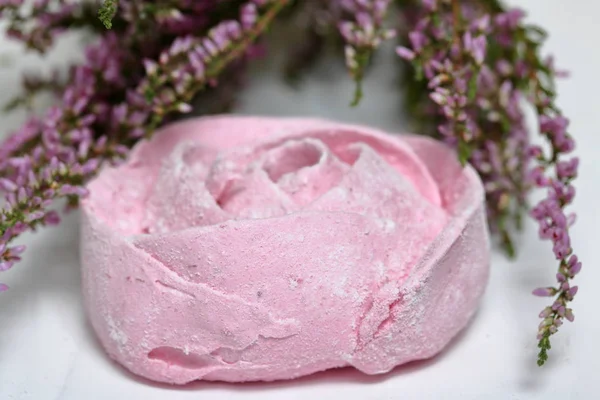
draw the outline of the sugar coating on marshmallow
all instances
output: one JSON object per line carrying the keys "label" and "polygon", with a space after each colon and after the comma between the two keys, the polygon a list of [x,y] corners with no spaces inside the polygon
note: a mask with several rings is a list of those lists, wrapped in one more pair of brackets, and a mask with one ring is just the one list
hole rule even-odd
{"label": "sugar coating on marshmallow", "polygon": [[109,355],[134,373],[156,381],[181,384],[200,379],[238,382],[243,381],[289,379],[331,368],[352,366],[368,374],[383,373],[402,363],[434,356],[466,325],[475,310],[488,280],[489,245],[480,180],[470,167],[461,168],[453,151],[430,139],[387,134],[369,128],[311,119],[239,117],[228,116],[193,119],[163,128],[151,141],[139,143],[125,165],[104,169],[89,186],[91,195],[83,203],[81,252],[86,309],[96,333]]}

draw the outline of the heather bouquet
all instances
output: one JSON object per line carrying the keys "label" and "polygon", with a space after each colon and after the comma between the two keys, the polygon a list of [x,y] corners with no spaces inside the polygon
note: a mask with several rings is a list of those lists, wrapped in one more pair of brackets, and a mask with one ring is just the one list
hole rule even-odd
{"label": "heather bouquet", "polygon": [[[551,337],[565,321],[575,319],[570,304],[578,290],[571,282],[582,268],[568,235],[576,217],[566,209],[574,200],[578,159],[569,156],[575,145],[568,131],[568,120],[556,105],[555,79],[565,74],[556,69],[552,59],[539,56],[546,34],[541,28],[526,21],[524,13],[494,0],[252,0],[248,1],[132,0],[79,1],[71,0],[0,0],[0,16],[5,23],[7,36],[22,43],[32,52],[46,53],[67,32],[83,29],[95,37],[85,50],[85,61],[50,76],[26,75],[23,80],[23,91],[6,108],[27,107],[37,94],[47,90],[58,99],[45,114],[33,116],[17,131],[4,140],[0,147],[0,186],[6,197],[0,216],[0,272],[14,267],[26,247],[14,244],[22,232],[60,223],[55,201],[64,200],[66,211],[77,207],[81,198],[87,195],[86,183],[104,166],[121,162],[135,143],[150,137],[157,128],[190,112],[206,114],[226,112],[234,105],[236,94],[242,89],[247,65],[268,49],[263,39],[288,20],[302,28],[290,42],[285,76],[298,79],[325,51],[336,51],[344,60],[357,88],[349,106],[359,106],[364,95],[361,83],[374,60],[373,55],[384,41],[397,40],[398,63],[405,80],[399,92],[419,133],[439,138],[455,148],[461,162],[473,165],[485,185],[488,223],[509,257],[517,253],[512,238],[527,215],[539,223],[539,238],[550,241],[555,258],[556,285],[533,290],[533,295],[550,297],[550,304],[540,312],[538,365],[547,361]],[[528,204],[528,194],[537,187],[547,192],[546,198],[537,204]],[[531,132],[525,123],[524,110],[529,107],[537,114],[537,126]],[[533,133],[545,138],[545,147],[530,144]],[[9,288],[0,283],[0,292]]]}

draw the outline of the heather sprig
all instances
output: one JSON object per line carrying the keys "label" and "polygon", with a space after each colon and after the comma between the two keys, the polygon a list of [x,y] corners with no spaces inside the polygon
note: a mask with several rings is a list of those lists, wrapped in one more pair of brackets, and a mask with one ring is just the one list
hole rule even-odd
{"label": "heather sprig", "polygon": [[36,73],[24,73],[22,79],[22,86],[23,94],[16,96],[4,106],[4,111],[11,111],[21,107],[31,111],[33,108],[34,99],[42,92],[46,92],[60,96],[65,88],[65,83],[58,69],[54,69],[48,76],[43,76]]}
{"label": "heather sprig", "polygon": [[385,27],[384,23],[391,0],[336,0],[331,3],[341,8],[342,14],[351,15],[353,20],[344,20],[338,23],[339,31],[346,43],[344,50],[346,63],[349,72],[356,84],[356,89],[351,105],[356,106],[362,97],[362,82],[365,70],[369,63],[372,53],[381,45],[382,41],[392,38],[396,35],[396,31]]}
{"label": "heather sprig", "polygon": [[475,121],[475,116],[472,110],[478,106],[475,101],[481,69],[486,53],[487,42],[486,34],[489,29],[489,16],[484,16],[470,24],[465,20],[462,9],[458,1],[450,2],[426,2],[427,12],[417,23],[414,29],[408,34],[410,47],[398,47],[397,54],[406,60],[411,61],[415,69],[417,80],[427,79],[430,97],[439,107],[444,118],[443,123],[438,126],[439,133],[450,143],[457,147],[460,161],[465,164],[470,156],[475,143],[482,135]]}
{"label": "heather sprig", "polygon": [[514,255],[514,247],[510,238],[508,222],[513,219],[518,226],[525,206],[525,188],[522,183],[523,171],[527,160],[522,149],[528,145],[528,137],[519,103],[520,93],[513,84],[511,74],[497,67],[496,57],[489,53],[496,45],[493,22],[489,13],[480,13],[473,3],[453,1],[427,1],[420,7],[409,24],[407,44],[397,49],[398,55],[411,63],[417,80],[423,88],[419,92],[428,93],[428,97],[422,96],[419,102],[423,110],[415,110],[423,120],[433,121],[438,136],[457,149],[460,161],[464,164],[468,161],[476,168],[485,185],[488,216],[491,228],[499,233],[503,245],[509,255]]}
{"label": "heather sprig", "polygon": [[[268,1],[247,2],[242,8],[239,22],[232,20],[222,21],[202,39],[185,38],[176,40],[156,61],[145,60],[147,75],[134,90],[127,93],[126,102],[103,111],[90,101],[98,84],[92,68],[99,60],[96,53],[87,59],[89,63],[76,68],[73,81],[64,94],[62,107],[53,107],[42,121],[34,118],[18,133],[12,136],[4,143],[0,157],[0,187],[7,192],[5,205],[0,214],[0,270],[10,269],[19,259],[25,247],[8,245],[26,230],[34,230],[40,226],[58,223],[58,214],[49,208],[55,199],[66,199],[68,208],[76,207],[80,198],[86,195],[85,183],[105,164],[117,161],[126,155],[129,147],[142,137],[148,137],[169,113],[190,111],[188,102],[209,83],[213,84],[229,63],[242,56],[248,47],[268,26],[287,1]],[[96,135],[90,127],[96,122],[97,116],[107,113],[113,129],[112,134]],[[187,45],[193,45],[194,53],[183,53]],[[193,54],[199,58],[193,62],[187,58]],[[108,76],[118,80],[118,76]]]}
{"label": "heather sprig", "polygon": [[176,39],[172,46],[161,54],[158,61],[144,60],[144,66],[146,70],[146,77],[136,91],[147,100],[152,117],[145,131],[147,137],[158,126],[165,116],[174,112],[187,113],[192,111],[191,101],[201,89],[219,84],[217,80],[226,66],[243,55],[247,49],[267,27],[277,13],[287,4],[287,0],[271,1],[271,7],[261,20],[257,4],[269,3],[261,0],[245,3],[241,8],[240,21],[230,20],[223,21],[209,31],[208,35],[202,39],[189,36]]}
{"label": "heather sprig", "polygon": [[565,319],[572,322],[574,318],[573,310],[567,306],[574,298],[579,287],[571,285],[571,281],[579,272],[582,265],[573,251],[568,229],[575,223],[575,213],[567,214],[565,208],[572,203],[575,195],[575,189],[572,184],[577,175],[579,161],[576,157],[564,159],[565,155],[571,153],[575,146],[574,140],[567,131],[569,121],[563,116],[556,104],[555,79],[564,75],[561,71],[557,71],[554,67],[552,58],[543,59],[540,55],[540,49],[546,37],[545,32],[537,27],[523,24],[524,13],[517,8],[495,15],[494,26],[498,45],[504,49],[505,61],[498,67],[509,75],[508,66],[512,66],[512,83],[533,106],[538,116],[540,134],[546,139],[550,149],[550,154],[544,154],[544,150],[538,146],[525,146],[526,140],[520,143],[527,160],[533,161],[534,166],[525,165],[520,178],[521,185],[533,186],[547,190],[547,197],[530,210],[530,214],[539,224],[540,239],[552,241],[553,252],[558,263],[558,270],[556,274],[557,287],[539,288],[532,293],[539,296],[556,296],[553,304],[542,311],[539,316],[543,319],[538,328],[538,365],[542,366],[547,361],[551,335],[555,334]]}
{"label": "heather sprig", "polygon": [[52,47],[59,34],[77,28],[92,28],[96,29],[101,25],[96,17],[97,6],[93,2],[68,0],[38,0],[31,3],[29,8],[23,0],[0,0],[0,17],[8,22],[7,36],[22,42],[29,48],[43,54]]}
{"label": "heather sprig", "polygon": [[[505,10],[498,2],[489,2],[485,8],[478,2],[422,0],[409,20],[408,44],[397,49],[399,55],[412,64],[418,80],[425,77],[424,82],[413,93],[429,93],[428,97],[416,95],[420,118],[436,120],[438,135],[457,148],[461,162],[469,161],[477,170],[484,183],[490,226],[496,231],[509,255],[513,256],[515,251],[510,232],[511,222],[519,229],[522,214],[527,208],[526,195],[532,187],[539,187],[548,190],[548,197],[532,209],[530,214],[540,225],[540,238],[552,241],[554,254],[559,263],[556,287],[538,288],[533,293],[539,296],[556,296],[555,302],[539,314],[543,319],[538,331],[539,349],[538,364],[543,366],[550,348],[549,336],[556,333],[564,318],[573,321],[573,311],[567,306],[577,291],[577,286],[571,286],[570,281],[582,267],[572,250],[568,230],[575,220],[575,214],[565,214],[564,208],[572,202],[575,192],[572,182],[577,173],[578,159],[562,160],[562,156],[573,150],[574,142],[566,130],[568,123],[555,104],[554,80],[557,75],[550,60],[542,60],[538,52],[546,36],[540,28],[523,23],[524,13],[519,9]],[[545,156],[542,148],[530,145],[521,107],[523,100],[532,104],[538,115],[541,134],[548,140],[552,151]]]}
{"label": "heather sprig", "polygon": [[[565,319],[571,322],[575,319],[573,312],[569,305],[578,291],[578,286],[572,286],[571,281],[581,270],[582,264],[574,254],[568,230],[575,222],[575,213],[567,214],[565,208],[572,203],[575,195],[575,189],[572,183],[577,176],[579,160],[576,156],[565,160],[564,155],[572,152],[575,146],[573,139],[566,130],[569,122],[563,115],[555,104],[554,79],[555,72],[550,64],[542,62],[535,51],[537,46],[530,43],[526,55],[527,65],[533,73],[529,74],[529,87],[532,101],[538,115],[540,133],[546,138],[550,146],[550,154],[546,155],[540,147],[535,146],[529,147],[529,153],[537,165],[529,171],[528,177],[536,186],[547,190],[547,197],[536,205],[531,211],[531,215],[539,224],[539,235],[542,240],[551,240],[555,257],[558,262],[558,270],[556,274],[556,286],[535,289],[533,293],[538,296],[555,297],[553,304],[545,308],[539,315],[543,319],[539,326],[538,335],[539,344],[538,365],[543,365],[548,359],[547,351],[551,348],[550,336],[556,333]],[[525,35],[525,42],[530,41],[529,37]],[[546,67],[539,68],[540,64]]]}

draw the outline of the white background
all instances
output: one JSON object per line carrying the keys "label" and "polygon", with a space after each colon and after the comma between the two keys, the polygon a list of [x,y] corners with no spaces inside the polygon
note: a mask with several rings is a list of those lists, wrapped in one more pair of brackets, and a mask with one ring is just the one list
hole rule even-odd
{"label": "white background", "polygon": [[[70,215],[60,227],[24,237],[22,241],[29,246],[23,262],[0,277],[13,288],[0,296],[0,399],[68,400],[239,399],[453,399],[596,399],[600,388],[600,320],[598,307],[600,303],[599,236],[600,214],[597,210],[600,191],[600,54],[598,50],[600,3],[592,0],[527,0],[518,3],[529,12],[530,20],[539,23],[552,33],[546,49],[557,56],[558,66],[572,71],[572,77],[559,85],[560,105],[571,120],[581,166],[575,209],[580,216],[572,232],[573,244],[585,267],[576,282],[580,287],[574,306],[576,321],[563,327],[554,339],[550,362],[542,369],[535,366],[537,314],[547,302],[529,294],[534,287],[553,283],[556,266],[549,243],[539,241],[532,223],[518,240],[519,259],[510,263],[497,249],[493,256],[491,280],[479,312],[471,325],[436,359],[404,365],[384,376],[367,376],[350,369],[325,372],[290,382],[241,384],[195,383],[181,388],[154,384],[131,375],[106,357],[86,322],[81,302],[78,254],[78,215]],[[383,127],[397,132],[406,130],[396,89],[396,70],[389,55],[372,72],[366,84],[366,98],[358,109],[347,108],[352,88],[337,63],[323,63],[298,92],[286,87],[278,80],[276,67],[271,62],[256,74],[243,98],[239,112],[246,114],[320,116]],[[24,68],[48,67],[81,57],[79,43],[75,39],[65,42],[48,62],[22,55],[16,46],[0,38],[0,104],[19,92],[19,76]],[[0,134],[5,134],[22,123],[24,115],[16,114],[9,117],[0,116]]]}

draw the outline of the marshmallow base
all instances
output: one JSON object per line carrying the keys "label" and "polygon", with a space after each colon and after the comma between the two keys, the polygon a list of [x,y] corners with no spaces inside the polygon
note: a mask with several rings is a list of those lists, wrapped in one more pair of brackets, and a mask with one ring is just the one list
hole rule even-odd
{"label": "marshmallow base", "polygon": [[[201,379],[233,382],[290,379],[332,368],[352,366],[367,374],[382,374],[405,362],[428,358],[441,351],[467,323],[476,310],[488,280],[490,249],[482,184],[472,167],[461,168],[454,153],[442,144],[423,137],[390,135],[368,128],[310,119],[282,119],[226,116],[195,119],[167,126],[150,141],[138,144],[125,165],[104,170],[89,186],[91,194],[82,204],[81,254],[85,307],[93,327],[108,355],[134,373],[155,381],[179,384]],[[321,181],[340,187],[305,186],[316,179],[309,168],[292,175],[282,170],[277,149],[262,161],[287,197],[266,210],[255,208],[274,199],[256,186],[255,175],[238,174],[247,191],[235,190],[228,203],[214,212],[209,191],[225,192],[229,178],[219,181],[218,167],[197,173],[207,177],[205,192],[184,192],[193,186],[177,187],[163,172],[169,155],[183,142],[193,142],[216,151],[234,151],[258,140],[293,137],[281,147],[283,153],[290,149],[306,154],[304,164],[318,162],[310,155],[326,142],[333,150],[338,142],[351,137],[370,146],[362,153],[368,165],[352,160],[364,172],[373,167],[372,180],[365,180],[366,192],[355,196],[346,211],[342,189],[352,191],[352,182],[343,181],[352,168],[319,154],[328,169]],[[397,193],[375,161],[368,161],[372,151],[381,155],[408,186]],[[188,156],[200,159],[206,155],[193,149]],[[380,200],[391,193],[391,201]]]}

